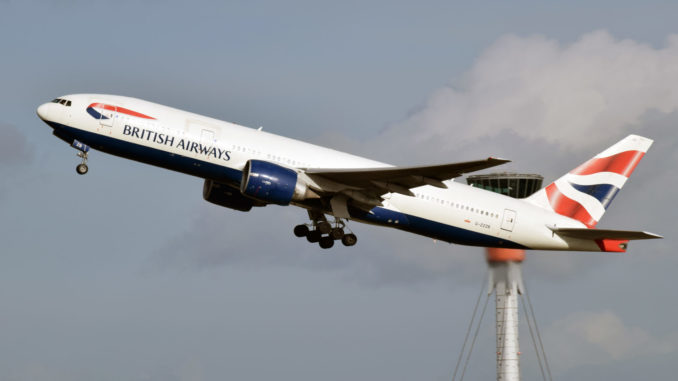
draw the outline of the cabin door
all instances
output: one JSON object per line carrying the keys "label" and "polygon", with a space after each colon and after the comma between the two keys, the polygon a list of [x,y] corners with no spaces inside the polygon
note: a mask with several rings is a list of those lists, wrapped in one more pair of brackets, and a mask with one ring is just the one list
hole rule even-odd
{"label": "cabin door", "polygon": [[507,231],[512,232],[515,223],[516,215],[516,211],[508,209],[505,209],[501,226],[501,229]]}

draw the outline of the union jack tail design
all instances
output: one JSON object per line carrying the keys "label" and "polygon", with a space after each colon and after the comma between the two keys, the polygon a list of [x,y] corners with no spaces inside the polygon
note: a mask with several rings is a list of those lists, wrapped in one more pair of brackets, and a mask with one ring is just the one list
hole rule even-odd
{"label": "union jack tail design", "polygon": [[635,135],[630,135],[571,171],[546,187],[529,197],[528,201],[565,216],[578,220],[590,228],[595,227],[616,195],[654,141],[650,139]]}

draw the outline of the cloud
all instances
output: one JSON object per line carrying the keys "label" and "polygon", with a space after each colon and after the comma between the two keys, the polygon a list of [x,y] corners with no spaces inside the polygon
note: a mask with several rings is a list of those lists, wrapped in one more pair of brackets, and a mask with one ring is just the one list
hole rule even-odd
{"label": "cloud", "polygon": [[545,339],[549,353],[549,358],[558,360],[554,366],[560,371],[585,365],[600,365],[612,362],[618,362],[645,356],[666,355],[674,353],[678,350],[678,331],[657,337],[642,328],[626,324],[616,315],[610,311],[598,311],[596,312],[577,312],[566,316],[550,325],[545,332]]}
{"label": "cloud", "polygon": [[380,139],[387,141],[386,146],[400,145],[421,147],[440,152],[454,151],[479,139],[496,136],[507,130],[528,141],[553,143],[569,149],[591,149],[623,136],[623,132],[637,125],[646,113],[656,110],[667,114],[678,109],[678,35],[669,36],[664,47],[658,49],[632,40],[617,40],[606,31],[596,31],[583,36],[574,43],[566,44],[541,36],[522,37],[511,35],[500,38],[480,56],[471,69],[458,81],[435,91],[421,108],[385,130]]}

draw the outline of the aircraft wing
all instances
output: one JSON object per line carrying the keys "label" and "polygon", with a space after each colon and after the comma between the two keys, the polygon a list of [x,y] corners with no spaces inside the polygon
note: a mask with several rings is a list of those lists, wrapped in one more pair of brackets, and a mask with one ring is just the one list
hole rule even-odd
{"label": "aircraft wing", "polygon": [[510,160],[491,157],[483,160],[427,166],[407,167],[393,167],[349,169],[309,169],[304,172],[313,179],[320,178],[344,185],[353,190],[357,190],[369,196],[379,195],[390,192],[413,195],[408,189],[425,185],[430,185],[442,188],[448,188],[442,181],[458,177],[465,173],[477,171],[510,162]]}
{"label": "aircraft wing", "polygon": [[641,231],[629,231],[619,230],[599,229],[577,228],[563,228],[549,227],[552,231],[560,236],[574,238],[596,240],[603,240],[607,239],[612,240],[630,240],[653,239],[663,238],[662,236],[652,233]]}

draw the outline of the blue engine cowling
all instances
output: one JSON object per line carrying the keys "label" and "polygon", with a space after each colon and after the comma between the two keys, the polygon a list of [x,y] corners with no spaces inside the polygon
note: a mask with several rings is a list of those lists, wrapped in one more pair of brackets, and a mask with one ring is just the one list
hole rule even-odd
{"label": "blue engine cowling", "polygon": [[293,170],[270,162],[258,160],[249,160],[246,165],[243,171],[243,176],[241,184],[241,193],[256,200],[267,203],[281,205],[288,205],[294,199],[302,199],[306,191],[306,186],[298,181],[298,174]]}
{"label": "blue engine cowling", "polygon": [[203,197],[205,200],[214,204],[240,211],[249,211],[254,206],[266,206],[264,204],[242,195],[239,189],[222,183],[207,179],[204,183],[203,192]]}

